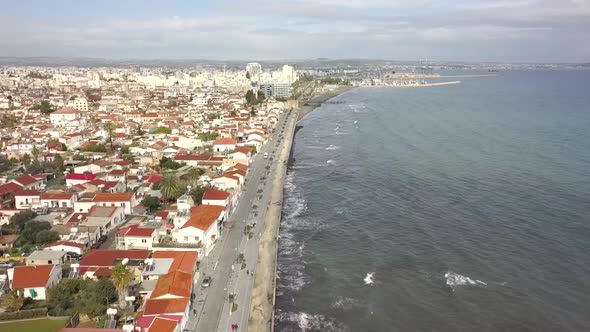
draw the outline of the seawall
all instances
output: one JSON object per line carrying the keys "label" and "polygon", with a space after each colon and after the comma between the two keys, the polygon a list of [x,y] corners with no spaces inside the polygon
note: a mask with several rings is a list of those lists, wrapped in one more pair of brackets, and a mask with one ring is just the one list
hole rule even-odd
{"label": "seawall", "polygon": [[296,131],[301,127],[296,126],[300,120],[324,102],[354,88],[347,86],[323,93],[309,100],[313,105],[300,107],[290,112],[294,112],[289,119],[285,128],[283,142],[280,148],[280,154],[277,163],[277,168],[274,176],[271,197],[271,203],[265,216],[264,229],[259,244],[257,266],[256,270],[248,323],[248,331],[257,332],[274,331],[274,321],[278,259],[278,240],[282,213],[283,191],[287,170],[291,159],[293,144]]}

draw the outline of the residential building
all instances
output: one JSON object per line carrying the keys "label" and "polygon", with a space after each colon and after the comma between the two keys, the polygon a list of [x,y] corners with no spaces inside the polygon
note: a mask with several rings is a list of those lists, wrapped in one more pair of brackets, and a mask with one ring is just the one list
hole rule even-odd
{"label": "residential building", "polygon": [[62,278],[62,266],[51,264],[49,265],[17,266],[12,269],[8,269],[9,284],[11,289],[23,289],[23,296],[37,300],[47,300],[47,289],[59,283]]}
{"label": "residential building", "polygon": [[66,263],[66,253],[62,251],[38,250],[36,250],[29,255],[26,259],[26,266],[33,265],[48,265],[52,264],[55,265],[60,265]]}

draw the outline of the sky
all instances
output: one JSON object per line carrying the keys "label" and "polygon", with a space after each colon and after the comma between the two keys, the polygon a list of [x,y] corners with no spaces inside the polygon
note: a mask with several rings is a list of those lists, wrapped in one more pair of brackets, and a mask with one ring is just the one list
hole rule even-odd
{"label": "sky", "polygon": [[39,0],[4,1],[0,13],[0,56],[47,56],[134,59],[286,60],[318,58],[455,61],[486,62],[590,62],[590,0],[273,0],[103,0],[99,1]]}

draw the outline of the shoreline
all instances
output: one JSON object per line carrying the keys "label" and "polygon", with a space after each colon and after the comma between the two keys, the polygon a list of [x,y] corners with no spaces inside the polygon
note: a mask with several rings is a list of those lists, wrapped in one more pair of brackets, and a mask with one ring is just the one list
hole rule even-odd
{"label": "shoreline", "polygon": [[259,243],[257,265],[254,278],[254,284],[250,306],[250,313],[248,321],[248,331],[274,331],[275,317],[275,305],[278,275],[278,247],[279,234],[282,217],[284,186],[288,168],[293,162],[292,155],[295,136],[300,127],[298,124],[304,116],[310,113],[327,101],[355,87],[345,86],[319,95],[309,100],[314,105],[300,106],[295,110],[294,117],[287,125],[284,141],[280,151],[280,156],[277,161],[277,168],[273,183],[271,195],[271,203],[265,216],[264,229]]}
{"label": "shoreline", "polygon": [[297,116],[297,122],[300,122],[306,115],[310,113],[314,110],[319,107],[324,103],[344,93],[356,88],[357,87],[351,86],[341,86],[332,91],[327,91],[320,94],[314,97],[305,103],[309,105],[300,105]]}

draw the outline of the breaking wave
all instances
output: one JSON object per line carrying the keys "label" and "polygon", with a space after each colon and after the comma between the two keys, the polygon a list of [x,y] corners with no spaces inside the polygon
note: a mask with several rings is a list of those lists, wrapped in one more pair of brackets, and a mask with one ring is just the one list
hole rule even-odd
{"label": "breaking wave", "polygon": [[372,285],[374,282],[373,278],[374,274],[374,272],[370,273],[367,273],[367,274],[363,280],[366,285]]}
{"label": "breaking wave", "polygon": [[346,297],[338,296],[331,305],[331,308],[337,309],[344,310],[344,311],[351,310],[360,305],[358,300],[351,298]]}
{"label": "breaking wave", "polygon": [[456,288],[460,286],[470,285],[473,286],[482,285],[480,286],[485,286],[488,284],[480,280],[474,279],[476,280],[469,278],[469,277],[458,274],[451,271],[447,271],[444,276],[446,280],[446,284],[454,290]]}
{"label": "breaking wave", "polygon": [[325,150],[327,150],[331,151],[340,149],[340,147],[339,146],[331,145],[325,148]]}
{"label": "breaking wave", "polygon": [[276,315],[276,319],[280,325],[280,331],[300,331],[304,332],[311,331],[320,331],[331,332],[350,331],[347,327],[341,323],[335,320],[320,314],[313,315],[303,312],[293,313],[295,312],[284,312],[279,310]]}

